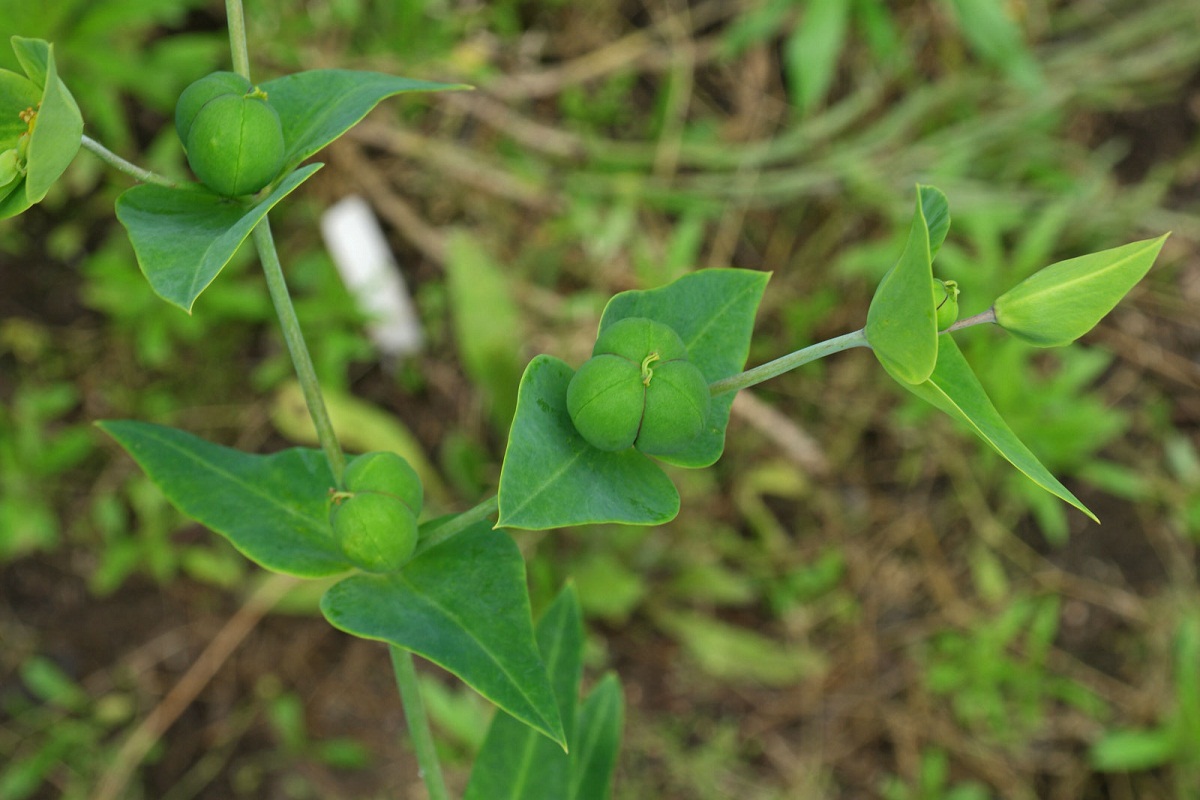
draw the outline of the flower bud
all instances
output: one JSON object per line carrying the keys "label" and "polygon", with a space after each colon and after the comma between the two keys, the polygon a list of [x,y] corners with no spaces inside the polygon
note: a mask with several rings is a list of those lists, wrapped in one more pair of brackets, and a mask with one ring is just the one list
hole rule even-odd
{"label": "flower bud", "polygon": [[707,380],[697,367],[687,360],[686,346],[669,326],[647,318],[627,318],[612,324],[599,337],[593,350],[593,357],[582,365],[568,386],[567,405],[572,421],[583,438],[598,449],[615,452],[634,446],[648,455],[662,455],[680,450],[704,431],[711,401]]}
{"label": "flower bud", "polygon": [[185,90],[177,104],[175,120],[177,131],[185,145],[189,164],[200,181],[219,194],[232,197],[253,193],[270,183],[282,168],[285,150],[282,128],[277,112],[267,101],[265,93],[250,86],[248,81],[233,73],[218,72],[200,79]]}

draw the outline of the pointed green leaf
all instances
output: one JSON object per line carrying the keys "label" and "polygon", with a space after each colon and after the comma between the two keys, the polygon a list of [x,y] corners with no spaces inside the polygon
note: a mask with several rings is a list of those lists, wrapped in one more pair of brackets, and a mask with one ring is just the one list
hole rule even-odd
{"label": "pointed green leaf", "polygon": [[923,211],[922,197],[918,197],[906,246],[897,264],[883,277],[872,299],[864,332],[879,361],[894,375],[911,384],[920,384],[930,376],[937,360],[938,346],[935,309],[931,290],[932,280],[930,233]]}
{"label": "pointed green leaf", "polygon": [[620,681],[616,673],[608,673],[591,691],[579,711],[576,727],[576,734],[571,750],[571,780],[569,800],[608,800],[620,745],[623,722],[623,699]]}
{"label": "pointed green leaf", "polygon": [[499,527],[538,529],[607,522],[649,525],[666,523],[679,512],[679,496],[667,475],[647,457],[632,449],[614,454],[590,446],[577,432],[566,409],[566,390],[575,370],[555,357],[540,355],[528,364],[520,384],[517,407],[501,473],[499,491]]}
{"label": "pointed green leaf", "polygon": [[919,197],[928,232],[931,261],[935,258],[948,233],[951,221],[947,199],[944,193],[935,187],[922,185],[918,187]]}
{"label": "pointed green leaf", "polygon": [[269,455],[254,455],[217,445],[176,429],[135,421],[107,421],[96,423],[127,451],[176,508],[225,538],[246,557],[269,570],[302,577],[322,577],[351,569],[333,538],[328,521],[328,499],[334,480],[320,451],[296,448]]}
{"label": "pointed green leaf", "polygon": [[340,630],[364,638],[383,641],[411,651],[446,669],[509,714],[565,747],[566,739],[554,693],[535,642],[522,555],[510,537],[484,521],[419,554],[398,573],[387,575],[353,575],[330,588],[320,603],[325,619]]}
{"label": "pointed green leaf", "polygon": [[189,313],[196,299],[216,277],[257,225],[272,208],[320,168],[322,164],[311,164],[290,174],[265,198],[252,206],[220,196],[197,184],[171,188],[150,184],[137,185],[123,193],[116,202],[117,217],[126,228],[140,267],[156,294]]}
{"label": "pointed green leaf", "polygon": [[[499,713],[492,721],[485,742],[478,755],[463,800],[562,800],[567,794],[570,777],[571,760],[564,749],[511,716]],[[537,628],[538,647],[554,690],[564,730],[573,749],[575,716],[581,678],[584,637],[581,611],[574,589],[568,585],[542,616]]]}
{"label": "pointed green leaf", "polygon": [[1075,507],[1097,522],[1096,516],[1053,476],[1007,425],[993,405],[951,336],[943,334],[939,347],[936,367],[929,379],[921,384],[912,384],[900,376],[892,375],[902,386],[967,426],[970,430],[1039,486]]}
{"label": "pointed green leaf", "polygon": [[[599,328],[600,332],[615,322],[628,317],[646,317],[663,323],[674,329],[687,347],[689,360],[696,365],[710,383],[742,371],[748,354],[756,313],[771,273],[736,269],[707,269],[688,274],[665,286],[655,289],[623,292],[613,297],[606,307]],[[704,467],[716,462],[723,451],[725,434],[735,393],[731,392],[713,398],[706,432],[684,450],[656,458],[669,463],[690,468]]]}
{"label": "pointed green leaf", "polygon": [[1093,328],[1149,271],[1169,233],[1155,239],[1145,240],[1063,261],[1044,268],[999,297],[994,305],[997,324],[1019,339],[1039,347],[1051,347],[1069,344]]}
{"label": "pointed green leaf", "polygon": [[267,93],[269,102],[278,112],[284,133],[285,147],[284,169],[291,169],[338,138],[363,118],[383,99],[400,93],[470,89],[465,85],[440,83],[404,78],[381,73],[335,69],[325,69],[299,72],[260,84],[259,88]]}

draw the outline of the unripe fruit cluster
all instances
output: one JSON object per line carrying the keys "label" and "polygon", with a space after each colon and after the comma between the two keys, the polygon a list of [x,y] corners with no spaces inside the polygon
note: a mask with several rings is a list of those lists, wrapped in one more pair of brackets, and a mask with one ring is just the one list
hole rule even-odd
{"label": "unripe fruit cluster", "polygon": [[701,371],[689,361],[686,347],[676,332],[668,326],[649,318],[625,318],[608,326],[597,339],[592,358],[581,366],[569,384],[566,398],[568,411],[577,430],[591,445],[605,451],[622,451],[632,446],[649,455],[667,455],[680,450],[702,433],[707,425],[710,403],[708,383]]}
{"label": "unripe fruit cluster", "polygon": [[418,519],[423,503],[423,489],[416,472],[402,457],[390,452],[375,452],[362,455],[350,461],[344,474],[345,491],[334,493],[330,516],[334,536],[346,558],[357,567],[370,572],[387,573],[397,571],[411,558],[418,540]]}
{"label": "unripe fruit cluster", "polygon": [[175,123],[178,135],[184,145],[189,165],[199,180],[218,194],[232,197],[255,193],[272,181],[281,170],[285,154],[283,133],[278,113],[268,102],[266,94],[252,85],[242,76],[229,72],[215,72],[193,83],[184,90],[176,104]]}

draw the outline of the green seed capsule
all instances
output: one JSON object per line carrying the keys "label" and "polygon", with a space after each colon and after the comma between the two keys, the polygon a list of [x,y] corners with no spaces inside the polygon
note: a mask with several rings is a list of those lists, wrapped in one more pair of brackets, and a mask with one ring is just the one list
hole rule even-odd
{"label": "green seed capsule", "polygon": [[938,331],[942,331],[957,321],[959,312],[958,301],[959,289],[955,281],[942,281],[935,278],[933,282],[933,292],[936,315],[936,326]]}
{"label": "green seed capsule", "polygon": [[391,494],[409,506],[414,515],[419,515],[423,505],[423,488],[418,475],[405,459],[393,452],[379,451],[357,456],[348,463],[343,478],[347,491],[354,492],[370,491]]}
{"label": "green seed capsule", "polygon": [[418,525],[416,517],[408,506],[393,495],[373,492],[361,492],[336,499],[330,515],[334,536],[346,558],[357,567],[369,572],[388,573],[398,571],[411,557],[418,541]]}
{"label": "green seed capsule", "polygon": [[233,72],[220,71],[212,73],[190,84],[178,98],[175,110],[175,125],[180,141],[186,146],[189,131],[199,111],[210,101],[220,96],[229,95],[243,96],[251,92],[253,87],[247,79]]}
{"label": "green seed capsule", "polygon": [[362,569],[373,572],[393,572],[399,569],[410,559],[418,541],[418,519],[423,503],[423,491],[418,475],[403,458],[391,452],[375,452],[362,455],[350,461],[344,475],[345,491],[334,495],[330,518],[334,536],[347,559]]}
{"label": "green seed capsule", "polygon": [[703,432],[707,423],[710,401],[707,380],[696,366],[687,360],[686,347],[675,332],[664,324],[646,318],[627,318],[608,326],[598,339],[591,359],[581,366],[568,386],[567,407],[576,429],[593,446],[606,451],[621,451],[633,446],[649,455],[664,455],[681,449]]}
{"label": "green seed capsule", "polygon": [[232,197],[253,193],[270,183],[282,168],[285,150],[281,124],[277,112],[269,105],[261,92],[253,91],[247,95],[223,94],[210,100],[199,109],[187,130],[186,149],[189,164],[200,181],[219,194]]}

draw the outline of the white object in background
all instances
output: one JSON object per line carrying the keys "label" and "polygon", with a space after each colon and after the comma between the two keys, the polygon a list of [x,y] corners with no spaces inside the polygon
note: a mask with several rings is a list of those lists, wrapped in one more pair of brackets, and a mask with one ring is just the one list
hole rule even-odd
{"label": "white object in background", "polygon": [[379,224],[369,204],[360,197],[351,195],[325,210],[321,218],[321,232],[327,248],[345,284],[362,312],[371,318],[367,333],[382,353],[391,357],[407,355],[419,351],[424,341],[423,331],[410,294]]}

